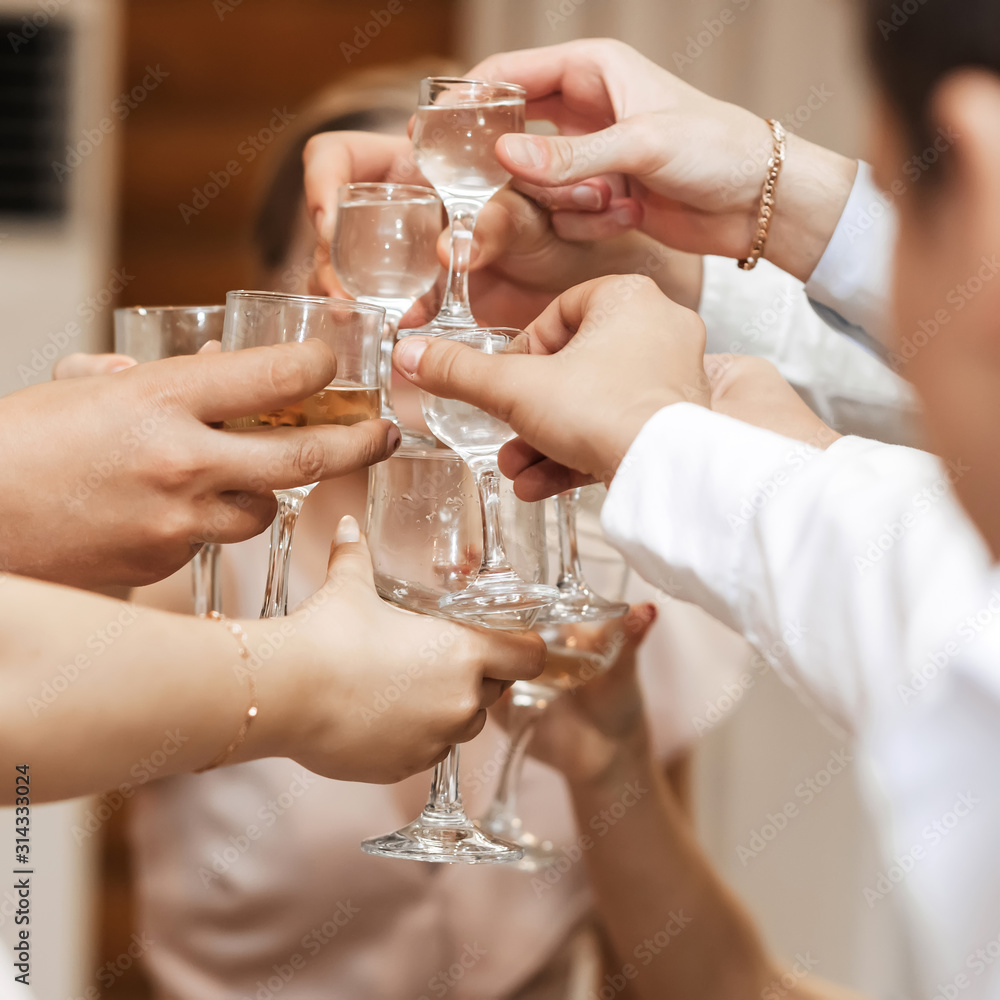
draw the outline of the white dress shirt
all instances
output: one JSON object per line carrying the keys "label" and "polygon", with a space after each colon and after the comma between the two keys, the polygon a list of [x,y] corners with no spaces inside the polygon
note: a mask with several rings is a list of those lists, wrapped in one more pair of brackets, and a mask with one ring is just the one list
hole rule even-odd
{"label": "white dress shirt", "polygon": [[862,892],[869,907],[903,894],[928,996],[950,983],[962,998],[996,996],[1000,985],[1000,864],[994,860],[1000,837],[1000,802],[995,775],[1000,753],[1000,575],[993,570],[986,547],[950,492],[949,479],[964,473],[918,451],[847,436],[823,452],[687,403],[664,408],[645,425],[619,469],[603,512],[605,531],[647,581],[702,606],[748,638],[771,664],[858,740],[870,803],[881,818],[886,865]]}

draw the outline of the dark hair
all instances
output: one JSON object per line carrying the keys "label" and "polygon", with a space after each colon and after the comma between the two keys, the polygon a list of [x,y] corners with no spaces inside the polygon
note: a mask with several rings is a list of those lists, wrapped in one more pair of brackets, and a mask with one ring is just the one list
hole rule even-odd
{"label": "dark hair", "polygon": [[253,240],[260,262],[267,268],[277,268],[285,262],[292,241],[304,188],[302,158],[306,144],[313,135],[329,131],[377,131],[406,118],[401,111],[390,107],[376,108],[336,116],[320,122],[296,139],[285,151],[261,202],[254,222]]}
{"label": "dark hair", "polygon": [[963,68],[982,68],[1000,75],[1000,0],[865,0],[869,51],[880,86],[894,109],[901,117],[915,152],[920,152],[934,141],[936,131],[930,117],[930,101],[934,91],[950,72]]}

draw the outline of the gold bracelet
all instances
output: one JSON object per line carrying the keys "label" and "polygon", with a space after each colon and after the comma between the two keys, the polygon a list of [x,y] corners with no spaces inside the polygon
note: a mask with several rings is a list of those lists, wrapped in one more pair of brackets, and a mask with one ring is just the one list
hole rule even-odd
{"label": "gold bracelet", "polygon": [[[223,764],[245,740],[251,724],[258,714],[257,693],[252,671],[247,671],[250,700],[250,705],[234,740],[215,758],[208,764],[193,773],[200,774],[216,768]],[[227,618],[217,611],[211,610],[205,618],[219,622],[236,638],[239,648],[239,654],[242,660],[247,660],[249,656],[247,635],[242,627],[238,623]]]}
{"label": "gold bracelet", "polygon": [[767,165],[767,174],[764,186],[756,235],[749,256],[738,261],[738,268],[747,271],[753,270],[764,252],[766,245],[775,203],[775,191],[786,153],[786,131],[778,120],[767,119],[773,138],[773,151]]}

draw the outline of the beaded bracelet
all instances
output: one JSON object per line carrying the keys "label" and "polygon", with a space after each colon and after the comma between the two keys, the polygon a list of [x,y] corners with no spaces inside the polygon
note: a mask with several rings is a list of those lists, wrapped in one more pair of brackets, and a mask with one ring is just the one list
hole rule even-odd
{"label": "beaded bracelet", "polygon": [[775,191],[786,153],[786,132],[779,121],[768,118],[767,123],[771,130],[774,144],[772,155],[768,162],[768,171],[763,190],[757,230],[749,257],[738,260],[738,268],[747,271],[753,270],[764,252],[766,245],[775,202]]}

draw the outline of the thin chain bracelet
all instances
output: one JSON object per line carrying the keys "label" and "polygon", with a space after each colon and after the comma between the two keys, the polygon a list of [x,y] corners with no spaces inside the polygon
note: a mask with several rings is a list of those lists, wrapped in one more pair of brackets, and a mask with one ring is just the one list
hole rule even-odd
{"label": "thin chain bracelet", "polygon": [[[216,757],[209,764],[193,772],[199,774],[212,770],[222,765],[245,740],[251,725],[258,713],[257,695],[255,682],[252,671],[247,671],[250,700],[250,705],[234,740]],[[236,638],[239,648],[239,654],[242,660],[249,660],[248,639],[242,626],[213,609],[205,617],[220,623]]]}
{"label": "thin chain bracelet", "polygon": [[764,253],[768,237],[770,225],[774,210],[776,188],[786,154],[786,131],[778,120],[767,119],[773,138],[773,153],[767,164],[768,170],[763,191],[757,229],[750,255],[738,261],[738,268],[747,271],[753,270]]}

